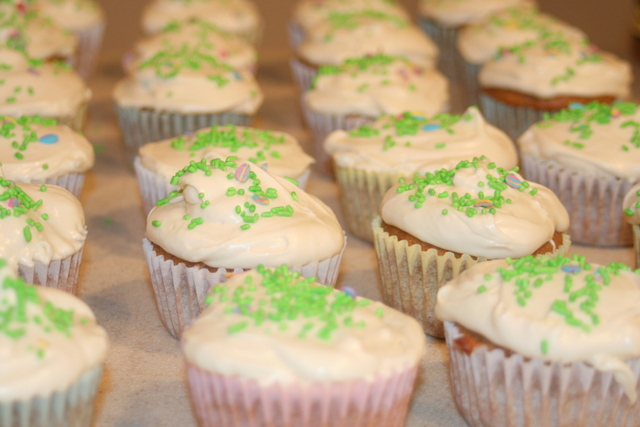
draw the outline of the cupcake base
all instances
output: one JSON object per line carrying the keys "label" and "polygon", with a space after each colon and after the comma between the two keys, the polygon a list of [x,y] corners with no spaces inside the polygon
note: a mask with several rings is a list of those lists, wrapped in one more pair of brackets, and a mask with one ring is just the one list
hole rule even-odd
{"label": "cupcake base", "polygon": [[75,67],[81,77],[86,81],[92,75],[96,68],[99,53],[104,34],[106,23],[99,23],[99,24],[86,29],[73,32],[78,36],[78,54],[77,54]]}
{"label": "cupcake base", "polygon": [[19,264],[19,274],[26,282],[37,285],[56,288],[77,296],[79,295],[78,279],[82,257],[83,249],[81,248],[77,253],[62,260],[55,260],[47,264],[36,261],[33,267],[29,267]]}

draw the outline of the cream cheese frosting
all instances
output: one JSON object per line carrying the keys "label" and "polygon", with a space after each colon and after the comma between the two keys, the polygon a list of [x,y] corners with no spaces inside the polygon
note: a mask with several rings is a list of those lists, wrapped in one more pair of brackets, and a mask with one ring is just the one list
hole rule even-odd
{"label": "cream cheese frosting", "polygon": [[127,67],[131,71],[142,62],[147,60],[162,51],[173,51],[178,50],[183,46],[189,46],[202,53],[215,57],[218,61],[226,63],[237,69],[241,69],[255,74],[257,66],[257,51],[248,41],[224,32],[214,25],[205,21],[196,20],[191,22],[180,23],[174,22],[155,35],[145,37],[137,42],[134,47],[135,61]]}
{"label": "cream cheese frosting", "polygon": [[438,48],[428,36],[416,26],[405,20],[380,12],[365,10],[365,11],[346,13],[333,13],[325,20],[315,26],[313,30],[297,48],[297,54],[302,60],[314,65],[338,65],[347,59],[381,54],[405,57],[414,64],[426,68],[434,68],[438,53]]}
{"label": "cream cheese frosting", "polygon": [[288,179],[275,176],[250,161],[229,157],[226,161],[220,159],[193,161],[175,175],[170,184],[179,186],[180,190],[169,194],[168,198],[158,201],[147,219],[147,238],[174,256],[190,262],[201,262],[212,267],[237,268],[255,268],[258,264],[300,266],[330,258],[340,253],[344,245],[344,233],[333,212],[318,199],[304,192]]}
{"label": "cream cheese frosting", "polygon": [[74,383],[85,373],[101,365],[105,360],[108,344],[108,338],[104,329],[97,324],[94,314],[86,304],[71,294],[57,289],[27,284],[14,273],[2,259],[0,267],[0,313],[3,319],[3,326],[0,332],[0,401],[5,402],[29,399],[38,396],[46,396],[54,392],[64,390]]}
{"label": "cream cheese frosting", "polygon": [[46,63],[27,59],[22,53],[12,49],[0,48],[0,114],[14,117],[39,115],[44,117],[59,118],[73,118],[91,97],[91,91],[75,71],[71,70],[66,64],[60,62]]}
{"label": "cream cheese frosting", "polygon": [[430,117],[416,112],[406,112],[396,115],[387,114],[379,117],[374,124],[350,130],[337,130],[331,133],[324,142],[325,151],[332,155],[336,163],[344,167],[354,167],[359,169],[381,171],[408,176],[419,170],[423,171],[455,166],[458,162],[477,156],[484,155],[493,160],[498,167],[510,169],[517,165],[518,159],[514,144],[504,132],[486,122],[479,110],[475,107],[470,107],[463,115],[439,114]]}
{"label": "cream cheese frosting", "polygon": [[228,112],[249,115],[253,115],[262,103],[263,94],[255,78],[249,72],[237,70],[228,64],[220,62],[197,46],[184,46],[168,48],[157,53],[137,66],[131,75],[118,82],[114,90],[114,98],[120,107],[148,108],[162,111],[186,113],[217,113]]}
{"label": "cream cheese frosting", "polygon": [[287,133],[230,125],[225,125],[201,129],[190,134],[162,141],[145,144],[138,150],[142,166],[151,171],[165,178],[168,183],[175,173],[182,168],[192,160],[199,161],[204,158],[208,159],[217,158],[225,159],[230,156],[236,156],[247,159],[253,163],[261,165],[271,173],[283,177],[300,178],[309,168],[315,160],[303,151],[296,138]]}
{"label": "cream cheese frosting", "polygon": [[[182,335],[182,345],[186,360],[207,371],[256,380],[262,385],[296,383],[317,383],[363,379],[369,381],[408,370],[418,363],[425,349],[424,333],[416,320],[380,303],[355,296],[351,290],[340,291],[314,283],[282,267],[275,270],[260,267],[255,270],[231,277],[227,282],[212,289],[209,299],[210,304],[199,317]],[[244,299],[237,303],[234,296],[241,293]]]}
{"label": "cream cheese frosting", "polygon": [[318,113],[345,115],[351,114],[375,117],[387,113],[399,113],[409,110],[423,111],[427,116],[448,110],[449,101],[448,80],[436,70],[419,66],[403,58],[384,55],[374,56],[348,59],[338,66],[322,66],[314,78],[311,88],[304,93],[304,103],[309,109]]}
{"label": "cream cheese frosting", "polygon": [[493,58],[500,48],[522,44],[539,38],[550,32],[564,32],[566,36],[580,40],[586,37],[584,33],[577,28],[563,22],[550,15],[543,13],[531,6],[511,7],[488,16],[483,20],[467,25],[460,29],[456,41],[458,52],[467,63],[476,64],[481,64]]}
{"label": "cream cheese frosting", "polygon": [[600,51],[586,40],[578,41],[560,32],[546,34],[543,38],[503,49],[492,59],[484,63],[479,73],[478,79],[481,87],[507,89],[541,98],[551,98],[562,95],[587,97],[608,96],[624,99],[629,97],[632,78],[630,64],[612,54]]}
{"label": "cream cheese frosting", "polygon": [[536,4],[530,0],[420,0],[418,3],[418,12],[421,16],[429,19],[444,27],[455,28],[481,19],[490,14],[509,7],[517,5]]}
{"label": "cream cheese frosting", "polygon": [[150,35],[161,30],[173,21],[183,22],[195,19],[206,20],[217,26],[224,31],[233,34],[243,35],[258,32],[262,24],[262,19],[255,4],[248,0],[152,0],[143,11],[142,24],[144,32]]}
{"label": "cream cheese frosting", "polygon": [[522,257],[533,253],[552,238],[555,232],[566,232],[569,225],[568,213],[556,196],[548,189],[538,184],[525,181],[513,170],[504,170],[483,157],[458,163],[453,169],[442,169],[417,175],[410,179],[400,178],[399,183],[385,194],[381,204],[381,217],[384,222],[394,226],[429,244],[450,251],[488,258]]}
{"label": "cream cheese frosting", "polygon": [[20,182],[43,181],[73,173],[84,173],[93,166],[95,157],[93,147],[85,137],[66,126],[60,125],[53,119],[46,119],[22,116],[17,119],[0,115],[0,169],[6,179]]}
{"label": "cream cheese frosting", "polygon": [[632,225],[640,225],[640,182],[631,187],[624,197],[623,202],[623,207],[624,217],[627,222]]}
{"label": "cream cheese frosting", "polygon": [[83,209],[79,201],[68,191],[55,185],[15,183],[3,178],[0,182],[0,257],[4,258],[12,266],[22,265],[33,268],[35,261],[47,265],[52,261],[65,259],[81,250],[87,235]]}
{"label": "cream cheese frosting", "polygon": [[98,2],[93,0],[33,0],[31,6],[42,15],[48,17],[57,25],[61,27],[75,32],[91,28],[101,24],[105,21],[104,11]]}
{"label": "cream cheese frosting", "polygon": [[576,171],[587,175],[623,179],[633,182],[640,179],[640,111],[637,104],[626,102],[616,102],[611,105],[594,102],[587,104],[571,104],[568,108],[547,116],[545,120],[531,126],[517,141],[522,153],[537,159],[542,159],[558,167]]}
{"label": "cream cheese frosting", "polygon": [[631,401],[635,402],[637,377],[624,360],[640,357],[640,276],[618,262],[605,266],[587,263],[583,257],[574,256],[573,260],[565,257],[536,259],[529,257],[519,260],[500,260],[478,264],[462,273],[439,290],[435,311],[440,320],[455,322],[483,336],[493,343],[527,357],[562,363],[585,362],[602,371],[611,371]]}

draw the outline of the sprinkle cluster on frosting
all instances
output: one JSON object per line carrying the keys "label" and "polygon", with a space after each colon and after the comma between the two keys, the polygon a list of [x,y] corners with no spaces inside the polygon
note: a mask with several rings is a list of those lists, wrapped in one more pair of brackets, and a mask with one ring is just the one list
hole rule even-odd
{"label": "sprinkle cluster on frosting", "polygon": [[[15,139],[11,141],[11,145],[16,151],[13,156],[19,160],[25,159],[23,153],[31,143],[38,142],[49,144],[57,142],[58,136],[54,134],[49,134],[38,136],[37,132],[30,126],[35,125],[53,126],[57,124],[57,120],[49,118],[43,118],[39,116],[31,116],[33,117],[22,116],[16,119],[8,116],[4,116],[0,115],[0,136],[10,140],[17,137],[15,130],[19,127],[22,131],[22,141]],[[42,167],[46,170],[48,167],[45,163]]]}
{"label": "sprinkle cluster on frosting", "polygon": [[[30,212],[36,213],[43,203],[42,200],[35,201],[18,186],[12,181],[0,177],[0,201],[4,206],[0,206],[0,220],[9,217],[19,217]],[[26,241],[31,242],[33,231],[41,232],[44,228],[42,223],[27,216],[25,220],[25,225],[23,229],[23,236]],[[48,214],[43,213],[39,216],[45,221],[48,219]],[[39,190],[43,192],[47,190],[47,186],[43,184]]]}
{"label": "sprinkle cluster on frosting", "polygon": [[[359,27],[362,20],[365,19],[388,22],[399,28],[407,27],[410,24],[405,20],[397,16],[394,16],[377,10],[365,9],[365,10],[353,12],[331,12],[326,19],[333,29],[354,29]],[[327,37],[331,37],[329,34]]]}
{"label": "sprinkle cluster on frosting", "polygon": [[[230,325],[227,330],[229,334],[237,333],[252,323],[257,326],[270,323],[284,331],[301,318],[307,319],[298,332],[298,338],[306,338],[309,333],[314,333],[319,338],[325,340],[330,339],[333,331],[340,327],[364,327],[363,321],[355,322],[350,314],[359,307],[370,305],[371,301],[366,299],[357,299],[351,287],[340,292],[330,287],[318,285],[313,277],[304,279],[298,272],[291,272],[285,265],[275,269],[269,269],[259,264],[257,271],[260,277],[260,283],[254,283],[251,275],[245,277],[245,286],[239,286],[231,292],[224,283],[213,287],[206,301],[207,304],[226,304],[226,313],[237,313],[246,319]],[[265,287],[267,297],[255,298],[254,293],[258,287]],[[378,317],[383,317],[383,311],[381,307],[375,312]]]}

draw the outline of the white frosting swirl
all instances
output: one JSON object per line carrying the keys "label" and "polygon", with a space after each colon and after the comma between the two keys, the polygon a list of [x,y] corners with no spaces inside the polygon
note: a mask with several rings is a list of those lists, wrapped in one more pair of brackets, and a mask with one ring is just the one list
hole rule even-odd
{"label": "white frosting swirl", "polygon": [[308,170],[314,159],[303,151],[298,142],[293,136],[287,133],[227,125],[201,129],[191,134],[143,145],[139,150],[141,164],[147,169],[165,178],[168,183],[175,173],[182,168],[192,160],[219,158],[225,159],[229,156],[236,156],[247,159],[259,165],[267,164],[267,168],[270,173],[283,177],[298,179]]}
{"label": "white frosting swirl", "polygon": [[313,30],[297,48],[297,55],[302,59],[314,65],[337,65],[349,58],[355,58],[381,54],[405,57],[413,63],[426,68],[434,68],[438,53],[438,48],[428,36],[417,27],[409,22],[396,17],[373,11],[363,11],[350,13],[335,13],[314,27]]}
{"label": "white frosting swirl", "polygon": [[623,207],[624,217],[627,222],[632,225],[640,225],[640,182],[631,187],[625,196],[623,200]]}
{"label": "white frosting swirl", "polygon": [[402,58],[383,55],[378,55],[371,57],[354,58],[345,61],[339,66],[325,66],[320,68],[311,87],[304,95],[304,103],[310,109],[318,113],[344,115],[353,114],[374,117],[387,113],[399,113],[410,110],[421,111],[428,115],[433,115],[447,110],[449,102],[448,81],[443,75],[434,69],[424,68]]}
{"label": "white frosting swirl", "polygon": [[[450,251],[488,258],[522,257],[531,254],[551,239],[556,231],[564,232],[568,229],[569,221],[568,213],[556,196],[547,188],[535,183],[523,183],[523,179],[517,173],[491,168],[488,161],[475,159],[471,162],[462,162],[452,170],[443,169],[432,174],[426,174],[398,184],[386,193],[381,204],[381,216],[384,222],[394,226],[429,244]],[[507,185],[508,181],[518,184],[523,190]],[[502,189],[496,195],[496,185]]]}
{"label": "white frosting swirl", "polygon": [[30,67],[26,58],[20,53],[11,49],[0,48],[0,114],[14,117],[39,115],[44,117],[61,118],[73,118],[88,101],[91,96],[90,90],[76,72],[68,68],[65,64],[57,63],[47,63]]}
{"label": "white frosting swirl", "polygon": [[549,118],[531,126],[517,141],[522,154],[546,161],[558,167],[568,169],[592,176],[623,179],[634,181],[640,179],[640,111],[635,103],[615,103],[611,106],[594,102],[585,106],[581,104],[572,104],[569,108],[554,114]]}
{"label": "white frosting swirl", "polygon": [[524,4],[534,4],[533,0],[420,0],[418,3],[418,13],[424,17],[434,21],[439,25],[446,27],[453,28],[477,21],[492,13],[512,6]]}
{"label": "white frosting swirl", "polygon": [[512,7],[490,15],[481,21],[467,25],[460,29],[456,41],[458,51],[465,61],[472,64],[481,64],[489,60],[495,55],[499,48],[517,45],[537,39],[545,33],[563,31],[569,38],[582,39],[586,37],[584,32],[549,15],[541,12],[530,5],[528,6]]}
{"label": "white frosting swirl", "polygon": [[97,1],[91,0],[33,0],[32,4],[35,9],[44,16],[48,17],[57,25],[61,27],[75,32],[94,27],[105,21],[104,12],[101,6]]}
{"label": "white frosting swirl", "polygon": [[195,19],[205,20],[217,26],[224,31],[232,34],[243,35],[258,32],[262,24],[262,20],[256,5],[248,0],[152,0],[143,11],[142,20],[143,31],[148,34],[157,33],[173,21],[183,22]]}
{"label": "white frosting swirl", "polygon": [[460,161],[478,156],[485,155],[494,161],[499,168],[511,169],[517,165],[518,159],[514,144],[504,132],[486,122],[477,107],[470,107],[462,116],[441,114],[428,118],[418,113],[406,113],[399,115],[386,115],[379,117],[374,124],[349,131],[337,130],[331,133],[324,142],[325,151],[331,154],[336,162],[343,167],[354,167],[359,169],[381,171],[408,176],[419,170],[434,170],[444,167],[453,167]]}
{"label": "white frosting swirl", "polygon": [[568,95],[587,97],[593,97],[606,95],[624,99],[629,96],[632,77],[630,64],[609,53],[601,52],[584,40],[580,41],[567,37],[561,33],[552,33],[541,39],[505,49],[493,59],[484,63],[478,77],[481,86],[487,88],[508,89],[542,98],[552,98],[557,96]]}
{"label": "white frosting swirl", "polygon": [[54,392],[64,390],[74,383],[83,375],[104,362],[108,345],[108,338],[104,329],[97,324],[93,313],[87,305],[75,296],[57,289],[27,284],[6,266],[0,267],[0,312],[3,316],[3,328],[0,332],[0,401],[7,402],[29,399],[38,396],[46,396]]}
{"label": "white frosting swirl", "polygon": [[[172,182],[181,188],[181,192],[167,203],[155,207],[148,216],[146,230],[148,239],[176,257],[192,262],[201,262],[212,267],[237,268],[255,268],[258,264],[299,266],[330,258],[340,252],[344,244],[344,234],[333,212],[317,198],[308,194],[286,179],[271,174],[249,161],[229,158],[226,163],[219,159],[199,161],[200,171],[194,163]],[[250,173],[243,179],[241,171],[249,167]]]}
{"label": "white frosting swirl", "polygon": [[[93,147],[85,137],[66,126],[56,124],[55,120],[23,117],[16,120],[6,116],[0,116],[0,158],[1,168],[4,178],[18,182],[43,181],[73,173],[84,173],[93,166],[95,157]],[[12,146],[15,141],[19,147]]]}
{"label": "white frosting swirl", "polygon": [[33,268],[35,260],[46,265],[55,260],[62,260],[78,252],[83,246],[87,233],[82,205],[69,191],[55,185],[27,184],[16,184],[3,179],[0,183],[1,198],[0,209],[3,215],[0,219],[0,257],[5,258],[10,265],[15,266],[19,264]]}
{"label": "white frosting swirl", "polygon": [[[328,288],[321,294],[316,293],[312,301],[327,301],[320,313],[336,319],[335,328],[324,334],[322,329],[328,325],[317,315],[306,316],[305,307],[301,307],[296,317],[277,320],[265,316],[263,323],[257,324],[252,317],[227,309],[230,305],[220,300],[220,295],[232,296],[236,290],[242,288],[244,296],[252,297],[254,310],[258,307],[258,301],[266,301],[259,309],[277,315],[281,311],[270,301],[280,296],[296,306],[296,299],[313,294],[313,289],[320,286],[302,278],[292,279],[290,273],[262,273],[252,270],[231,278],[225,283],[226,291],[214,288],[210,305],[182,335],[183,350],[186,360],[207,371],[256,380],[262,385],[295,383],[299,384],[363,379],[371,381],[380,376],[388,376],[407,370],[418,364],[425,347],[424,333],[416,320],[380,303],[348,295],[344,292]],[[272,293],[267,293],[275,279],[285,283]],[[352,310],[340,312],[332,310],[332,304],[336,307],[354,306]],[[239,331],[235,331],[244,321],[247,325]],[[319,307],[312,303],[307,306]]]}
{"label": "white frosting swirl", "polygon": [[[523,262],[524,271],[501,260],[476,264],[440,289],[435,309],[438,319],[455,322],[480,334],[493,343],[527,357],[563,363],[585,362],[602,371],[611,371],[633,403],[636,399],[636,377],[624,360],[640,357],[640,275],[624,269],[620,264],[605,267],[592,264],[586,269],[584,260],[571,262],[567,257],[548,261]],[[570,300],[570,295],[582,289],[591,290]],[[533,284],[538,280],[542,282],[541,287]],[[519,288],[515,281],[524,281]],[[593,304],[585,309],[584,303]],[[587,277],[594,282],[590,286]]]}

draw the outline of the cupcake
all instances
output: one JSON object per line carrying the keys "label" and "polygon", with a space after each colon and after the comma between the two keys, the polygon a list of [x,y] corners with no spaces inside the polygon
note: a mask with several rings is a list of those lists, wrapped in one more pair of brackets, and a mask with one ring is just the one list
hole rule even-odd
{"label": "cupcake", "polygon": [[568,37],[578,40],[586,37],[582,31],[538,10],[533,4],[525,4],[508,8],[489,15],[480,21],[466,25],[459,30],[456,42],[457,54],[453,56],[457,59],[458,70],[457,74],[461,79],[461,91],[467,105],[479,105],[479,95],[478,74],[482,64],[492,59],[501,49],[539,39],[550,33],[562,32]]}
{"label": "cupcake", "polygon": [[177,186],[170,184],[172,176],[192,160],[199,161],[204,158],[226,158],[233,155],[245,158],[267,169],[272,174],[295,179],[301,188],[305,187],[310,175],[310,167],[314,160],[303,151],[296,138],[286,133],[231,125],[225,125],[202,129],[191,134],[161,141],[148,143],[142,146],[134,163],[145,211],[147,215],[157,200],[165,198],[171,191],[178,190]]}
{"label": "cupcake", "polygon": [[183,22],[197,19],[207,21],[215,25],[225,32],[239,36],[252,43],[257,44],[261,35],[263,23],[257,7],[251,0],[203,0],[199,1],[181,0],[153,0],[143,9],[142,22],[143,31],[147,34],[153,34],[159,32],[174,21]]}
{"label": "cupcake", "polygon": [[78,44],[75,67],[82,78],[88,79],[96,68],[98,56],[103,37],[106,22],[104,11],[98,2],[94,0],[33,0],[31,7],[44,17],[51,20],[56,25],[66,30],[77,38]]}
{"label": "cupcake", "polygon": [[230,157],[225,160],[220,159],[193,161],[175,175],[171,183],[181,188],[158,202],[148,216],[144,248],[159,309],[164,324],[174,337],[179,337],[182,331],[200,312],[204,304],[204,298],[210,287],[225,280],[227,274],[254,268],[261,264],[277,267],[283,264],[307,277],[315,277],[319,283],[331,286],[335,284],[338,268],[345,245],[345,236],[333,212],[320,201],[297,187],[295,180],[275,176],[250,161]]}
{"label": "cupcake", "polygon": [[611,105],[595,102],[586,105],[573,104],[533,125],[518,139],[522,161],[523,176],[527,179],[538,182],[552,189],[566,207],[571,220],[569,232],[574,242],[598,246],[611,246],[628,245],[632,243],[631,227],[625,222],[622,212],[623,198],[633,184],[640,179],[640,153],[638,147],[640,120],[640,111],[636,104],[616,102]]}
{"label": "cupcake", "polygon": [[302,101],[304,115],[311,132],[314,155],[321,169],[326,172],[330,171],[330,159],[322,146],[324,139],[333,131],[339,129],[349,129],[360,125],[373,123],[377,117],[383,114],[399,114],[406,111],[418,111],[429,116],[447,111],[449,103],[448,82],[446,78],[434,69],[422,67],[402,57],[383,55],[348,59],[338,66],[322,66],[314,78],[312,86],[304,93]]}
{"label": "cupcake", "polygon": [[629,96],[632,77],[630,65],[624,61],[611,54],[600,51],[585,39],[579,41],[561,32],[547,34],[540,39],[504,49],[491,60],[482,65],[478,77],[481,90],[480,98],[482,111],[489,121],[501,128],[514,139],[521,135],[530,125],[543,119],[544,112],[553,112],[566,108],[573,102],[586,103],[593,101],[598,101],[610,104],[616,100],[623,100]]}
{"label": "cupcake", "polygon": [[182,347],[187,366],[188,381],[197,420],[200,426],[218,426],[239,427],[251,424],[267,427],[291,426],[308,427],[314,426],[385,427],[404,425],[418,365],[425,348],[423,331],[415,320],[377,302],[358,297],[349,292],[324,287],[283,267],[272,269],[259,267],[249,272],[233,276],[223,285],[214,286],[209,297],[210,305],[182,335]]}
{"label": "cupcake", "polygon": [[365,57],[375,55],[402,56],[420,68],[435,69],[438,50],[434,43],[418,28],[410,22],[395,16],[372,10],[365,10],[355,12],[333,13],[326,19],[316,25],[303,42],[298,45],[291,63],[294,80],[302,92],[308,89],[313,77],[321,66],[338,66],[348,59]]}
{"label": "cupcake", "polygon": [[382,298],[386,304],[418,319],[428,335],[443,337],[443,326],[434,313],[437,292],[440,287],[472,265],[489,259],[520,258],[533,254],[565,254],[570,244],[567,232],[569,224],[568,214],[560,202],[550,190],[538,184],[526,181],[513,170],[504,170],[483,157],[458,163],[453,169],[443,169],[416,175],[411,179],[402,179],[384,195],[380,208],[381,216],[373,221],[374,242],[380,271]]}
{"label": "cupcake", "polygon": [[445,322],[446,339],[450,357],[451,379],[455,401],[462,416],[471,427],[489,426],[500,427],[529,425],[544,426],[630,427],[637,425],[640,407],[637,398],[639,388],[638,375],[640,368],[640,329],[638,325],[640,293],[640,276],[618,262],[603,266],[587,263],[583,257],[537,258],[529,257],[517,260],[501,260],[476,265],[448,283],[439,291],[435,314]]}
{"label": "cupcake", "polygon": [[227,64],[219,61],[213,56],[205,53],[197,46],[170,46],[146,60],[132,64],[133,72],[118,83],[113,93],[128,160],[132,163],[139,147],[145,143],[170,138],[208,126],[224,124],[248,125],[262,103],[263,94],[253,75],[243,70],[238,70]]}
{"label": "cupcake", "polygon": [[37,116],[33,117],[22,116],[16,119],[0,115],[0,162],[3,177],[8,180],[24,183],[41,183],[54,184],[62,187],[79,197],[83,186],[86,172],[94,165],[94,148],[85,137],[66,126],[57,124],[56,119],[45,119]]}
{"label": "cupcake", "polygon": [[640,184],[636,184],[630,188],[624,197],[623,202],[624,219],[632,226],[633,238],[633,244],[636,257],[636,268],[640,268],[640,217],[639,213],[640,203]]}
{"label": "cupcake", "polygon": [[371,222],[379,213],[379,206],[386,191],[393,186],[399,177],[410,177],[416,172],[454,166],[460,161],[485,154],[499,167],[509,170],[517,165],[517,156],[514,144],[503,132],[486,122],[477,108],[471,107],[463,115],[437,114],[430,117],[414,112],[406,112],[398,115],[388,114],[380,116],[374,124],[360,126],[349,131],[336,130],[325,139],[324,150],[332,156],[346,228],[358,237],[369,242],[373,241]]}
{"label": "cupcake", "polygon": [[81,131],[84,123],[87,104],[91,96],[91,91],[75,71],[70,68],[66,63],[60,61],[46,62],[30,59],[21,52],[13,49],[0,47],[0,115],[13,117],[28,116],[37,116],[56,119],[58,123],[66,125],[77,131]]}
{"label": "cupcake", "polygon": [[60,289],[75,295],[78,294],[78,277],[87,230],[84,219],[84,213],[80,202],[68,191],[55,185],[35,184],[17,184],[2,178],[0,182],[0,224],[3,238],[0,247],[0,257],[5,259],[10,265],[18,270],[21,277],[31,284],[40,285]]}
{"label": "cupcake", "polygon": [[394,1],[382,0],[301,0],[296,3],[288,28],[289,40],[292,48],[296,48],[305,38],[309,32],[313,32],[313,28],[317,25],[328,19],[334,14],[338,14],[369,11],[383,14],[401,19],[407,21],[411,19],[407,11],[400,5]]}
{"label": "cupcake", "polygon": [[0,312],[3,316],[3,326],[0,341],[0,410],[3,426],[17,426],[46,427],[56,425],[63,426],[89,427],[92,423],[92,414],[108,346],[108,339],[105,330],[97,324],[93,312],[83,301],[69,294],[55,289],[32,286],[17,278],[5,260],[0,260]]}

